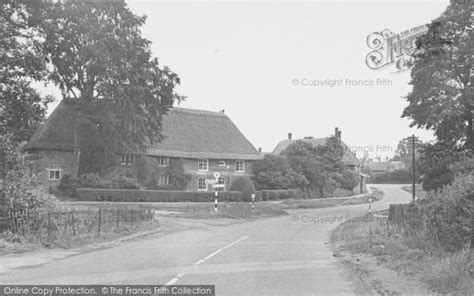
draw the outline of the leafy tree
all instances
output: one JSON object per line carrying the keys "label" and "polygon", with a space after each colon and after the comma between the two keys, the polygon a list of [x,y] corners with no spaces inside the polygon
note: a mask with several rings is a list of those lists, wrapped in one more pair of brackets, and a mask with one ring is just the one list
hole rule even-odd
{"label": "leafy tree", "polygon": [[186,172],[184,168],[184,163],[183,159],[172,158],[169,160],[169,164],[166,171],[166,174],[169,175],[170,180],[170,184],[172,185],[174,190],[184,190],[191,180],[191,175]]}
{"label": "leafy tree", "polygon": [[[413,149],[412,145],[413,140],[412,137],[408,137],[399,141],[393,160],[403,161],[405,168],[409,169],[412,165],[413,159]],[[420,141],[418,137],[415,136],[415,162],[420,156],[419,152],[422,142]]]}
{"label": "leafy tree", "polygon": [[[150,51],[150,41],[142,37],[140,29],[147,17],[135,16],[123,1],[99,1],[95,2],[66,0],[53,3],[29,4],[31,15],[28,23],[29,27],[37,28],[43,41],[37,43],[37,47],[44,53],[52,68],[47,78],[59,86],[63,97],[75,100],[79,103],[112,113],[115,116],[105,117],[101,121],[109,121],[114,130],[109,130],[109,134],[113,132],[121,139],[120,143],[126,143],[130,146],[139,145],[146,139],[151,143],[161,139],[161,129],[162,117],[175,102],[184,98],[177,95],[173,90],[180,81],[178,76],[166,67],[161,67]],[[78,117],[83,116],[78,111]]]}
{"label": "leafy tree", "polygon": [[[155,157],[139,156],[134,167],[134,173],[139,183],[143,184],[147,189],[160,190],[184,190],[190,181],[192,176],[186,172],[184,168],[184,160],[177,158],[171,158],[167,167],[160,166],[158,159]],[[159,179],[161,175],[165,175],[169,176],[169,184],[159,184]]]}
{"label": "leafy tree", "polygon": [[42,98],[31,86],[31,79],[40,80],[44,74],[45,66],[44,54],[35,47],[37,32],[27,25],[29,18],[26,6],[17,1],[6,0],[0,3],[0,130],[2,134],[12,134],[11,141],[18,142],[28,140],[40,124],[44,120],[47,104],[52,101],[51,97]]}
{"label": "leafy tree", "polygon": [[316,146],[304,141],[298,141],[287,148],[282,154],[287,157],[292,169],[304,176],[308,182],[307,188],[313,192],[317,193],[321,197],[326,196],[337,188],[338,184],[338,178],[340,174],[345,168],[342,160],[344,152],[344,148],[340,140],[334,137],[330,137],[325,144]]}
{"label": "leafy tree", "polygon": [[453,173],[449,168],[450,165],[456,162],[459,158],[460,151],[453,151],[450,147],[443,143],[437,143],[433,144],[426,144],[422,146],[418,167],[422,176],[422,183],[423,189],[429,191],[433,190],[437,191],[446,185],[450,184],[454,179]]}
{"label": "leafy tree", "polygon": [[308,182],[304,176],[292,169],[286,157],[271,155],[266,155],[263,159],[256,161],[253,167],[253,180],[258,190],[269,189],[282,189],[301,188],[307,186]]}
{"label": "leafy tree", "polygon": [[402,116],[412,119],[411,126],[416,126],[433,130],[438,140],[453,148],[459,147],[470,150],[474,149],[472,122],[473,118],[474,107],[474,68],[473,64],[474,52],[474,39],[472,15],[474,11],[474,6],[471,1],[454,1],[440,17],[431,24],[427,35],[418,40],[418,51],[414,54],[420,57],[411,72],[411,83],[414,87],[407,97],[408,105],[405,109]]}

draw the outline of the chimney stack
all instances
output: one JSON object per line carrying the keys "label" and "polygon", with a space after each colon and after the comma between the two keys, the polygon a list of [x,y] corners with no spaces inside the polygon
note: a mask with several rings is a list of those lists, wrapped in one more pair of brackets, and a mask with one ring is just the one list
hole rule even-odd
{"label": "chimney stack", "polygon": [[258,152],[261,153],[262,152],[262,148],[258,148]]}
{"label": "chimney stack", "polygon": [[288,140],[292,140],[292,133],[288,133]]}
{"label": "chimney stack", "polygon": [[340,140],[341,138],[341,132],[337,126],[335,129],[335,137]]}

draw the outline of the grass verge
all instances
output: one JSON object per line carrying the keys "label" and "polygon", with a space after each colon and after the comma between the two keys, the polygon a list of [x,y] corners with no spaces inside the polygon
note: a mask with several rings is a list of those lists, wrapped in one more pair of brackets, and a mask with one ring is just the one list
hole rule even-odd
{"label": "grass verge", "polygon": [[[350,220],[341,225],[332,233],[332,240],[338,250],[346,250],[353,254],[363,254],[375,257],[377,262],[403,275],[417,279],[424,283],[432,293],[436,293],[456,295],[474,295],[474,264],[468,248],[455,253],[448,253],[434,248],[431,244],[415,234],[407,232],[397,226],[388,224],[386,219],[365,217],[369,219]],[[363,224],[357,221],[364,221]]]}
{"label": "grass verge", "polygon": [[80,208],[97,207],[106,207],[110,209],[121,209],[141,207],[154,208],[156,217],[159,221],[160,216],[181,218],[204,219],[217,219],[221,218],[234,219],[252,219],[277,216],[289,214],[283,210],[283,206],[279,204],[270,202],[259,202],[255,204],[255,209],[252,209],[251,203],[247,202],[219,202],[216,213],[213,202],[190,202],[168,203],[135,203],[113,202],[82,202],[80,203],[70,203],[64,204],[68,207]]}
{"label": "grass verge", "polygon": [[325,198],[306,200],[285,200],[281,203],[286,206],[285,209],[299,209],[320,208],[333,207],[337,206],[352,205],[368,203],[368,199],[371,198],[375,201],[382,199],[384,193],[381,191],[376,189],[372,189],[372,193],[356,198],[352,197],[342,198],[331,198],[325,199]]}
{"label": "grass verge", "polygon": [[[416,184],[415,187],[415,194],[418,199],[424,199],[426,196],[427,198],[428,192],[424,191],[421,184]],[[402,187],[403,190],[412,194],[412,185],[407,185]]]}

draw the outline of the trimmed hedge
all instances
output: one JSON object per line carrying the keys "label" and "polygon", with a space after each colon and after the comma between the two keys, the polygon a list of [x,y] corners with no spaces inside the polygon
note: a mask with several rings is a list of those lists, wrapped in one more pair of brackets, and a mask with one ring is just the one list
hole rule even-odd
{"label": "trimmed hedge", "polygon": [[297,199],[302,199],[304,198],[304,194],[301,190],[295,189],[286,189],[284,190],[262,190],[257,192],[257,197],[258,199],[263,201],[274,200]]}
{"label": "trimmed hedge", "polygon": [[[88,188],[80,188],[76,190],[76,199],[82,201],[104,201],[127,202],[209,202],[214,201],[215,196],[215,192],[171,191],[147,190],[106,189]],[[234,202],[239,201],[243,201],[243,196],[242,192],[219,192],[219,201],[230,201]]]}

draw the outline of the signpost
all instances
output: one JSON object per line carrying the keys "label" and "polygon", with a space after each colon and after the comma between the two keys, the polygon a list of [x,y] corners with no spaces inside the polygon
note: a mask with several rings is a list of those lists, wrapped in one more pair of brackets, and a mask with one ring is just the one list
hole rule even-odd
{"label": "signpost", "polygon": [[415,162],[415,135],[412,135],[412,168],[413,168],[412,193],[413,204],[415,204],[415,194],[416,190],[415,189],[416,183],[416,179]]}
{"label": "signpost", "polygon": [[375,200],[371,197],[368,197],[367,201],[369,202],[369,209],[368,213],[370,214],[371,212],[371,206],[374,201]]}
{"label": "signpost", "polygon": [[218,180],[220,176],[220,174],[219,172],[215,172],[213,175],[215,179],[213,183],[214,183],[213,188],[216,188],[215,194],[215,198],[214,209],[216,213],[218,211],[217,206],[218,208],[218,192],[217,188],[219,188],[218,185],[225,185],[223,184],[218,184]]}

